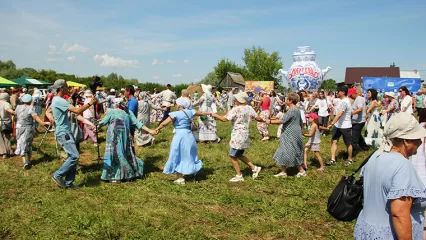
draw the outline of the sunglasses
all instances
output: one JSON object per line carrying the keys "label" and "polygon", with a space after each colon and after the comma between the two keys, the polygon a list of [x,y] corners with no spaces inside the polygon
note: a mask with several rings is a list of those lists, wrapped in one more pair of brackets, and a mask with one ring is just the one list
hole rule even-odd
{"label": "sunglasses", "polygon": [[399,92],[402,92],[402,90],[399,90]]}

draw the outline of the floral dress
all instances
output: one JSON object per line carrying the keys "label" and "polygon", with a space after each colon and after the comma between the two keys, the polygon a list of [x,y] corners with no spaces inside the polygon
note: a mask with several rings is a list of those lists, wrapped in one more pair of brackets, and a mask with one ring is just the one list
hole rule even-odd
{"label": "floral dress", "polygon": [[110,109],[103,119],[99,123],[100,126],[109,124],[106,137],[106,145],[104,157],[104,164],[101,178],[102,180],[113,181],[127,180],[142,177],[144,164],[143,161],[136,156],[133,150],[130,132],[130,126],[135,125],[139,130],[143,125],[140,121],[139,123],[134,115],[130,110],[128,113],[123,110],[115,109]]}
{"label": "floral dress", "polygon": [[[375,147],[380,147],[381,141],[382,141],[384,122],[385,118],[384,116],[379,114],[378,108],[377,106],[369,113],[368,120],[366,123],[366,136],[364,139],[367,145]],[[371,106],[371,102],[368,102],[367,107],[368,110]],[[376,103],[377,105],[377,101],[373,101]]]}
{"label": "floral dress", "polygon": [[251,106],[246,105],[244,106],[237,106],[231,109],[225,116],[229,121],[232,121],[232,130],[230,143],[230,147],[234,149],[241,150],[248,148],[250,144],[249,128],[249,124],[251,120],[256,118],[257,114]]}
{"label": "floral dress", "polygon": [[[216,121],[213,117],[209,116],[203,116],[198,119],[199,126],[198,124],[198,129],[195,134],[196,140],[201,142],[206,141],[217,141],[218,137],[217,134]],[[202,112],[212,112],[216,113],[216,106],[219,106],[222,110],[223,108],[221,104],[212,94],[208,94],[204,93],[197,104],[201,104],[199,111]]]}
{"label": "floral dress", "polygon": [[[163,111],[161,110],[155,110],[155,109],[151,111],[150,118],[150,122],[159,122],[162,120],[163,116]],[[160,94],[156,94],[152,96],[152,100],[153,104],[154,105],[159,108],[161,108],[162,102],[162,95]]]}

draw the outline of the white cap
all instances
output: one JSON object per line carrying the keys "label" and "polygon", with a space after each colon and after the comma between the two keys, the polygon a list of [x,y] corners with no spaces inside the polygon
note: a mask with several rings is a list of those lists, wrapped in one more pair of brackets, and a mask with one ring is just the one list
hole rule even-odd
{"label": "white cap", "polygon": [[115,92],[117,91],[113,88],[109,90],[111,91],[109,92]]}

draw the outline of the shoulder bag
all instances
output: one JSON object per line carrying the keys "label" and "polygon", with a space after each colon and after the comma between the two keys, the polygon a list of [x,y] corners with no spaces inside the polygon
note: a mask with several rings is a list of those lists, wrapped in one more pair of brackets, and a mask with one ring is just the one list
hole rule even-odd
{"label": "shoulder bag", "polygon": [[193,120],[194,119],[191,119],[187,113],[183,110],[182,110],[187,117],[188,117],[190,121],[190,125],[191,131],[196,131],[198,130],[198,126],[197,125]]}
{"label": "shoulder bag", "polygon": [[367,163],[370,158],[375,152],[369,155],[352,175],[348,176],[343,176],[332,192],[328,199],[327,210],[331,216],[335,218],[340,221],[352,221],[356,219],[361,211],[363,207],[363,177],[357,180],[354,175]]}

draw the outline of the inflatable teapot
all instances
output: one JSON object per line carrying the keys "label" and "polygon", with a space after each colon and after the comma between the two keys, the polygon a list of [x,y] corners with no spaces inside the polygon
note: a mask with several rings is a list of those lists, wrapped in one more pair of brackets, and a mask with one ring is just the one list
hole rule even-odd
{"label": "inflatable teapot", "polygon": [[311,51],[311,47],[307,46],[297,47],[297,51],[293,53],[293,63],[287,72],[280,68],[278,75],[283,76],[287,79],[289,87],[294,91],[301,90],[318,90],[320,87],[324,77],[331,69],[331,67],[321,70],[315,61],[316,55],[315,51]]}

